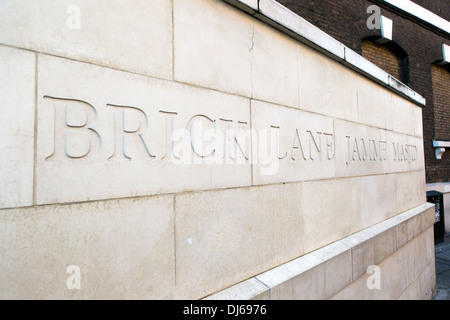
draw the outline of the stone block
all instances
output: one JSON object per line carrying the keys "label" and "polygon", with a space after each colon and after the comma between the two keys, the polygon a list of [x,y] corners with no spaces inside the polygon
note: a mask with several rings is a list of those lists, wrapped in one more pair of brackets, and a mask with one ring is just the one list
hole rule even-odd
{"label": "stone block", "polygon": [[333,126],[332,118],[302,111],[297,109],[284,107],[259,101],[252,100],[251,105],[252,122],[253,168],[253,184],[260,184],[300,181],[333,178],[335,168],[334,159],[336,150],[334,145]]}
{"label": "stone block", "polygon": [[357,121],[358,117],[357,102],[357,93],[356,86],[357,74],[335,61],[305,46],[299,46],[299,63],[300,67],[299,84],[300,108],[305,110],[330,116],[353,121]]}
{"label": "stone block", "polygon": [[[17,209],[0,210],[0,238],[2,245],[0,249],[0,295],[2,299],[173,299],[175,280],[173,196],[159,196],[153,197],[104,201],[69,205],[56,205]],[[79,273],[69,268],[70,266],[77,266]],[[70,277],[79,275],[79,279]]]}
{"label": "stone block", "polygon": [[220,1],[202,0],[174,0],[174,38],[175,80],[200,86],[251,97],[251,53],[254,23],[247,15]]}
{"label": "stone block", "polygon": [[271,288],[271,296],[273,300],[309,300],[326,299],[344,288],[351,283],[352,278],[351,271],[351,251],[346,245],[339,243],[334,243],[330,245],[296,259],[259,275],[256,278],[266,285]]}
{"label": "stone block", "polygon": [[415,281],[408,286],[398,299],[399,300],[423,300],[419,298],[422,296],[421,295],[420,288],[420,283],[419,279],[416,279]]}
{"label": "stone block", "polygon": [[168,79],[172,78],[172,8],[171,1],[163,0],[148,1],[144,0],[139,0],[126,4],[119,0],[107,0],[95,1],[83,0],[77,1],[65,0],[59,1],[45,0],[37,2],[30,0],[8,0],[2,2],[2,8],[0,14],[0,43],[78,60],[142,74]]}
{"label": "stone block", "polygon": [[391,217],[397,213],[396,208],[395,174],[388,174],[384,175],[377,175],[361,177],[361,197],[362,219],[363,227],[366,228],[383,221]]}
{"label": "stone block", "polygon": [[426,201],[425,180],[425,175],[424,171],[415,171],[411,172],[407,172],[396,174],[396,190],[397,208],[397,212],[400,213],[412,208],[425,202]]}
{"label": "stone block", "polygon": [[270,300],[270,292],[268,287],[255,278],[251,278],[246,280],[231,287],[214,294],[203,299],[204,300]]}
{"label": "stone block", "polygon": [[398,132],[410,135],[415,135],[418,128],[416,121],[417,116],[414,109],[421,108],[408,101],[400,96],[393,94],[392,97],[392,130]]}
{"label": "stone block", "polygon": [[351,247],[352,253],[352,260],[353,280],[356,280],[367,273],[368,268],[373,265],[377,265],[396,251],[396,229],[391,226],[390,224],[382,223],[363,230],[340,241],[341,242]]}
{"label": "stone block", "polygon": [[395,173],[422,170],[424,169],[424,163],[423,140],[419,137],[412,136],[388,130],[381,130],[381,140],[385,141],[386,147],[386,153],[387,159],[383,163],[383,173]]}
{"label": "stone block", "polygon": [[352,178],[312,181],[304,182],[302,190],[302,202],[304,234],[304,244],[305,252],[310,252],[316,249],[348,236],[362,229],[361,204],[361,182],[359,177]]}
{"label": "stone block", "polygon": [[382,131],[377,128],[353,122],[334,119],[336,151],[336,177],[362,176],[378,174],[384,173],[385,162],[389,160],[387,156],[387,142],[382,137]]}
{"label": "stone block", "polygon": [[326,299],[326,293],[325,289],[326,285],[326,267],[324,263],[300,273],[294,277],[283,282],[272,288],[271,289],[271,294],[272,300],[322,300]]}
{"label": "stone block", "polygon": [[197,299],[215,292],[293,259],[303,254],[303,227],[301,201],[301,184],[287,184],[248,188],[243,188],[176,195],[176,249],[177,299]]}
{"label": "stone block", "polygon": [[389,74],[354,51],[347,47],[345,47],[345,60],[344,64],[348,65],[351,69],[361,70],[369,76],[386,85],[389,83]]}
{"label": "stone block", "polygon": [[1,122],[0,129],[0,184],[2,188],[0,195],[0,208],[26,206],[33,205],[34,146],[35,120],[35,53],[5,46],[0,46],[0,94],[2,101],[0,105]]}
{"label": "stone block", "polygon": [[299,104],[298,84],[299,80],[299,75],[298,70],[299,66],[298,51],[299,46],[296,41],[282,33],[260,22],[254,22],[254,33],[251,51],[252,71],[252,97],[256,99],[267,101],[298,108]]}
{"label": "stone block", "polygon": [[258,0],[223,0],[226,2],[242,10],[251,14],[254,14],[258,9]]}
{"label": "stone block", "polygon": [[379,128],[386,129],[391,129],[389,120],[393,117],[390,114],[392,113],[392,95],[390,91],[382,87],[378,84],[368,79],[361,76],[357,76],[358,108],[358,122]]}
{"label": "stone block", "polygon": [[420,294],[418,299],[425,300],[431,300],[434,298],[436,291],[436,274],[435,263],[434,259],[433,259],[422,272],[419,277],[420,289]]}
{"label": "stone block", "polygon": [[414,109],[414,116],[415,130],[414,135],[418,137],[423,137],[423,119],[422,108],[416,106]]}
{"label": "stone block", "polygon": [[422,137],[412,136],[408,136],[408,142],[410,155],[408,155],[410,160],[409,167],[410,171],[419,171],[424,169],[425,167],[424,141]]}
{"label": "stone block", "polygon": [[436,279],[435,278],[434,264],[430,263],[420,274],[418,278],[410,284],[406,290],[402,294],[399,298],[399,300],[432,300],[435,290]]}
{"label": "stone block", "polygon": [[430,228],[419,235],[404,246],[404,251],[407,256],[406,261],[408,262],[405,266],[403,271],[406,275],[407,283],[410,284],[417,280],[419,276],[425,268],[429,265],[430,259],[428,254],[429,250],[429,245],[433,246],[434,245],[425,239],[433,237],[433,232],[430,232],[432,228]]}

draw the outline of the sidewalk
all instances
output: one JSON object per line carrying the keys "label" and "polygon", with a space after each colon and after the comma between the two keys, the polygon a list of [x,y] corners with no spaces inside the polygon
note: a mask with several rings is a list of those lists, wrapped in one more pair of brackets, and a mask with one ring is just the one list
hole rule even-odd
{"label": "sidewalk", "polygon": [[446,234],[444,237],[444,242],[435,245],[436,276],[436,283],[437,293],[434,300],[450,300],[450,234]]}

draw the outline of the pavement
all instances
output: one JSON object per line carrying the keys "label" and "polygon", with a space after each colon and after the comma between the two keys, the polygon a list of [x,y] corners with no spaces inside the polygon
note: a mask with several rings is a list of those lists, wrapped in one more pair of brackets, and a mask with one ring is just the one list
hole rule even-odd
{"label": "pavement", "polygon": [[435,251],[436,273],[436,283],[437,293],[434,300],[450,300],[450,232],[444,236],[444,242],[435,244]]}

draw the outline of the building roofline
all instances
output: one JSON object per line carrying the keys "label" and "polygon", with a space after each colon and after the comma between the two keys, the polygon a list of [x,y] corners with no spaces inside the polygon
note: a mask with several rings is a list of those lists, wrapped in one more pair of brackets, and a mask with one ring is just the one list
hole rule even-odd
{"label": "building roofline", "polygon": [[395,8],[428,24],[450,35],[450,22],[429,10],[409,0],[381,0],[384,2]]}

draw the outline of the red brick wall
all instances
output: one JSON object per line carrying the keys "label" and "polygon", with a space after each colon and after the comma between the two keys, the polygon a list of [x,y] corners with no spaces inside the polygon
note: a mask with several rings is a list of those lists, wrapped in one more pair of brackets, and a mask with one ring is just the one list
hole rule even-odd
{"label": "red brick wall", "polygon": [[[439,140],[450,141],[450,67],[443,67],[435,65],[431,65],[433,96],[433,121],[434,127],[433,140]],[[437,160],[433,157],[428,156],[427,172],[427,176],[429,180],[435,183],[442,182],[448,182],[450,175],[450,150],[447,150],[443,155],[442,160]],[[427,134],[431,135],[431,131]]]}
{"label": "red brick wall", "polygon": [[432,73],[433,91],[434,105],[435,139],[440,140],[450,141],[450,94],[450,74],[449,70],[443,67],[435,65],[431,66]]}
{"label": "red brick wall", "polygon": [[[450,34],[440,31],[391,8],[382,0],[276,0],[358,53],[370,56],[369,49],[363,47],[363,39],[371,39],[381,36],[381,31],[376,29],[369,30],[366,23],[369,16],[366,9],[371,5],[375,4],[381,7],[381,14],[393,20],[393,42],[406,53],[409,67],[409,73],[400,77],[406,84],[419,93],[427,100],[427,104],[423,111],[424,142],[425,152],[426,175],[427,183],[450,182],[450,150],[445,153],[442,160],[435,160],[435,150],[432,144],[436,133],[447,132],[450,125],[446,119],[444,123],[435,123],[435,118],[447,119],[450,109],[450,103],[447,96],[443,96],[438,93],[448,87],[448,78],[444,77],[437,82],[447,82],[444,87],[437,85],[433,87],[432,65],[442,59],[442,43],[450,44]],[[450,0],[413,0],[419,4],[450,21]],[[384,66],[387,72],[393,72],[388,66]],[[388,54],[378,47],[380,54]],[[377,65],[377,59],[371,60]],[[435,104],[435,99],[442,101]]]}

